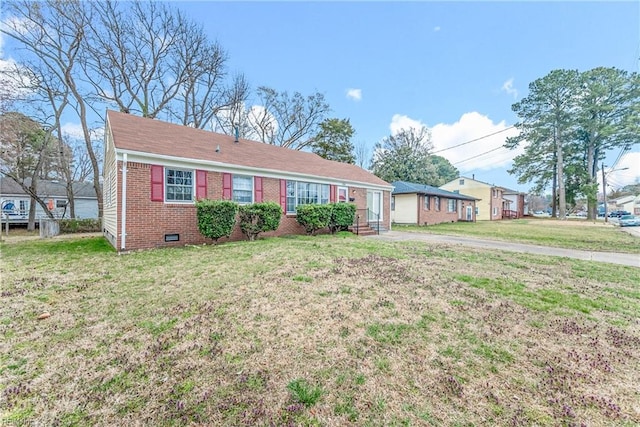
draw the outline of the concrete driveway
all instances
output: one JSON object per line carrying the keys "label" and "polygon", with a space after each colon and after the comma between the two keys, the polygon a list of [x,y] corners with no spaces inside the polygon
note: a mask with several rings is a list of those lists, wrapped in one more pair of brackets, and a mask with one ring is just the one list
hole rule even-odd
{"label": "concrete driveway", "polygon": [[[369,236],[365,238],[387,241],[418,241],[451,244],[487,249],[492,249],[523,253],[527,253],[543,255],[563,257],[609,263],[636,267],[640,267],[640,254],[633,254],[587,251],[534,245],[482,239],[467,237],[396,231],[390,230],[379,235]],[[629,228],[638,228],[636,227],[624,227],[624,229]]]}

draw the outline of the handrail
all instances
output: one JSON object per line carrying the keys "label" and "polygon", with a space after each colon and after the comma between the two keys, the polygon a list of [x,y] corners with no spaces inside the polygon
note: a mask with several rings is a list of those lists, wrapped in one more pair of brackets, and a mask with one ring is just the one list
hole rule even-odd
{"label": "handrail", "polygon": [[[357,209],[354,218],[355,220],[353,226],[357,235],[359,234],[359,227],[361,224],[371,228],[375,230],[376,234],[380,234],[380,215],[374,212],[368,208],[363,209]],[[375,225],[371,226],[373,222]]]}

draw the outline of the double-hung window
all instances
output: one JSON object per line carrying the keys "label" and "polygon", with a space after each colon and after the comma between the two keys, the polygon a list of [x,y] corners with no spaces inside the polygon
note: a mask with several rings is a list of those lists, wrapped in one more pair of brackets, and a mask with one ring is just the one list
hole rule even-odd
{"label": "double-hung window", "polygon": [[182,170],[165,168],[165,173],[166,201],[193,201],[193,171],[189,170]]}
{"label": "double-hung window", "polygon": [[448,212],[456,212],[457,208],[457,200],[455,199],[448,199]]}
{"label": "double-hung window", "polygon": [[253,186],[254,180],[252,176],[233,175],[233,201],[243,204],[246,203],[253,203]]}
{"label": "double-hung window", "polygon": [[425,195],[424,198],[424,209],[426,210],[430,210],[430,197],[429,195]]}
{"label": "double-hung window", "polygon": [[438,211],[440,211],[440,198],[437,196],[435,196],[434,199],[435,210]]}
{"label": "double-hung window", "polygon": [[322,184],[297,181],[286,181],[286,213],[295,213],[297,206],[305,204],[325,204],[329,203],[329,184]]}

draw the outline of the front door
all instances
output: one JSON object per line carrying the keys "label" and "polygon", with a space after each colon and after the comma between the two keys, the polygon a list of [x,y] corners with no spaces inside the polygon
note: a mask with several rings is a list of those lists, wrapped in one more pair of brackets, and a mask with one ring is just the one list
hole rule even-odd
{"label": "front door", "polygon": [[383,219],[382,212],[382,193],[377,191],[367,191],[367,206],[369,214],[368,221],[380,221]]}
{"label": "front door", "polygon": [[472,206],[467,206],[466,209],[466,220],[468,221],[472,221]]}

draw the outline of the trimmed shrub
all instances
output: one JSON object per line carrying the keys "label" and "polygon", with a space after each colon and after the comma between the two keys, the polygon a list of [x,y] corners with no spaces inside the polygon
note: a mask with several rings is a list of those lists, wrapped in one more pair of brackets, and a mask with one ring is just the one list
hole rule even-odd
{"label": "trimmed shrub", "polygon": [[308,234],[314,234],[319,230],[328,227],[331,215],[332,206],[327,204],[322,205],[318,204],[307,204],[303,205],[300,205],[296,207],[297,222],[303,226]]}
{"label": "trimmed shrub", "polygon": [[204,236],[213,239],[215,243],[220,237],[230,237],[236,222],[236,214],[238,210],[238,206],[235,202],[223,200],[212,200],[204,199],[196,202],[198,226],[200,233]]}
{"label": "trimmed shrub", "polygon": [[240,226],[241,230],[247,237],[249,241],[254,241],[261,232],[276,231],[279,226],[282,213],[282,209],[280,205],[274,202],[264,202],[245,205],[241,205],[238,210]]}
{"label": "trimmed shrub", "polygon": [[100,232],[102,228],[100,219],[59,219],[60,233],[77,233],[96,232]]}
{"label": "trimmed shrub", "polygon": [[356,211],[356,205],[351,203],[332,203],[331,217],[329,223],[329,228],[332,234],[334,234],[338,231],[343,231],[353,224]]}

